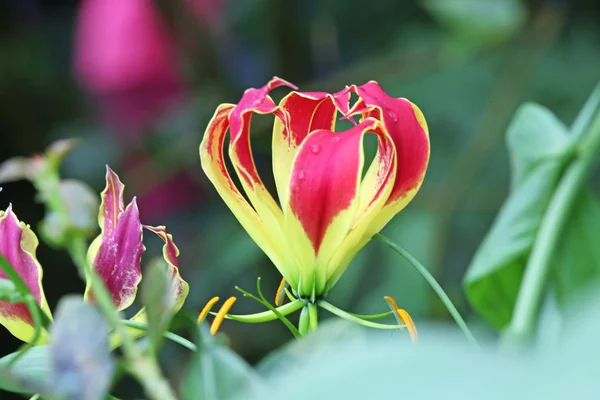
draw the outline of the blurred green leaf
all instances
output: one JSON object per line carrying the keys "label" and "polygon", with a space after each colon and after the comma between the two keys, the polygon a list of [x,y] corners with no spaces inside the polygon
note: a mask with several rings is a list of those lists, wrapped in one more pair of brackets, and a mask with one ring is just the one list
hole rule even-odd
{"label": "blurred green leaf", "polygon": [[[464,283],[467,295],[475,309],[496,329],[501,330],[510,322],[526,265],[547,207],[566,164],[572,156],[580,122],[575,124],[570,136],[566,127],[549,112],[540,106],[528,104],[521,107],[508,129],[508,143],[512,168],[512,192],[501,209],[490,231],[477,251],[467,272]],[[554,259],[551,282],[555,287],[559,307],[564,309],[569,300],[600,275],[600,252],[594,244],[600,232],[600,206],[586,188],[580,194],[574,205],[570,219],[567,223]],[[595,102],[595,94],[589,100]]]}
{"label": "blurred green leaf", "polygon": [[600,248],[597,244],[600,233],[600,204],[587,190],[583,190],[580,194],[564,232],[553,261],[552,279],[558,301],[564,308],[577,298],[585,288],[594,283],[600,278]]}
{"label": "blurred green leaf", "polygon": [[240,393],[239,399],[281,398],[283,392],[286,399],[391,398],[439,399],[448,398],[473,399],[534,399],[595,398],[600,388],[597,377],[600,371],[595,344],[600,333],[600,324],[597,319],[598,305],[596,301],[585,317],[575,322],[563,347],[544,352],[523,354],[512,352],[500,352],[490,341],[479,351],[467,345],[457,332],[442,326],[424,326],[419,331],[423,333],[417,346],[400,340],[393,335],[371,330],[344,331],[342,325],[322,327],[327,331],[313,334],[292,343],[283,349],[267,363],[270,372],[265,386],[254,393]]}
{"label": "blurred green leaf", "polygon": [[238,355],[228,348],[218,343],[214,337],[210,335],[205,326],[201,325],[196,328],[194,337],[199,350],[193,355],[182,383],[182,399],[187,400],[195,400],[201,398],[207,400],[217,400],[229,398],[239,391],[252,392],[258,390],[262,383],[255,371]]}
{"label": "blurred green leaf", "polygon": [[68,235],[79,235],[89,239],[96,232],[97,228],[97,218],[99,203],[99,197],[86,183],[76,180],[61,180],[58,184],[58,196],[62,207],[60,211],[52,209],[49,205],[43,221],[40,224],[40,233],[47,244],[55,246],[59,246],[63,245]]}
{"label": "blurred green leaf", "polygon": [[110,329],[104,317],[93,304],[85,303],[79,296],[69,296],[62,299],[59,304],[56,315],[56,320],[52,327],[51,332],[52,341],[51,345],[52,387],[66,399],[99,400],[104,399],[107,394],[115,368],[115,363],[110,353],[108,339]]}
{"label": "blurred green leaf", "polygon": [[480,42],[502,40],[517,32],[523,25],[526,19],[526,9],[521,0],[497,0],[493,1],[483,0],[424,0],[422,4],[440,24],[445,26],[456,34],[474,41]]}
{"label": "blurred green leaf", "polygon": [[[23,393],[34,393],[37,391],[36,387],[44,387],[50,382],[51,366],[49,345],[43,345],[34,347],[22,355],[16,352],[0,358],[0,367],[8,370],[22,382],[17,383],[13,380],[8,380],[4,377],[0,376],[0,389],[12,392]],[[11,360],[16,357],[20,358],[10,366]]]}
{"label": "blurred green leaf", "polygon": [[164,332],[168,329],[172,316],[176,298],[171,293],[170,280],[167,274],[168,266],[162,258],[154,258],[146,269],[146,272],[142,281],[141,294],[142,302],[145,308],[148,326],[148,335],[152,349],[156,349],[162,340]]}
{"label": "blurred green leaf", "polygon": [[466,275],[464,283],[466,292],[473,306],[491,325],[500,330],[510,321],[526,263],[547,205],[551,197],[571,148],[567,130],[552,114],[541,106],[527,104],[520,108],[508,129],[507,136],[513,172],[512,191],[502,207],[492,227],[474,256]]}

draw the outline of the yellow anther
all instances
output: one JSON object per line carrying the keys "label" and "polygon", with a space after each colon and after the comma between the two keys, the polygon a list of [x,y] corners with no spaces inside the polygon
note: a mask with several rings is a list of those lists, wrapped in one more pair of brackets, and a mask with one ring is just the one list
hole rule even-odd
{"label": "yellow anther", "polygon": [[408,331],[410,336],[413,343],[417,342],[418,337],[418,333],[414,322],[409,314],[406,310],[399,308],[394,299],[389,296],[385,296],[384,298],[389,304],[392,309],[395,313],[400,322],[404,324]]}
{"label": "yellow anther", "polygon": [[215,296],[207,303],[200,313],[197,319],[197,323],[200,324],[202,323],[216,302],[218,302],[219,298],[218,296]]}
{"label": "yellow anther", "polygon": [[228,298],[223,305],[219,310],[212,323],[210,329],[210,334],[214,336],[217,332],[226,315],[229,311],[237,299],[233,296]]}
{"label": "yellow anther", "polygon": [[277,290],[275,298],[275,305],[278,306],[282,305],[285,298],[285,291],[286,283],[285,278],[282,278],[282,279]]}

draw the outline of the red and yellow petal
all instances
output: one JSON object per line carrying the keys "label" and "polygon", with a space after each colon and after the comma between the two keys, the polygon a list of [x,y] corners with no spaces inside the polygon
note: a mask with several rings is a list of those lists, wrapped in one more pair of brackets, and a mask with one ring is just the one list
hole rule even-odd
{"label": "red and yellow petal", "polygon": [[273,78],[269,83],[261,88],[246,90],[240,101],[231,112],[229,116],[230,130],[230,139],[229,156],[247,196],[267,230],[273,236],[273,240],[277,242],[276,246],[284,246],[285,241],[283,237],[281,228],[283,220],[283,215],[277,203],[266,188],[259,175],[254,162],[250,141],[250,126],[253,113],[282,115],[281,111],[268,95],[271,89],[280,86],[296,87],[291,84],[278,78]]}
{"label": "red and yellow petal", "polygon": [[169,267],[169,276],[172,286],[172,294],[174,298],[174,311],[178,311],[182,306],[189,292],[189,286],[185,280],[184,281],[180,274],[178,260],[179,250],[173,241],[172,235],[167,233],[165,226],[159,226],[155,227],[145,225],[144,227],[158,235],[165,243],[163,247],[163,256]]}
{"label": "red and yellow petal", "polygon": [[367,234],[368,229],[379,214],[387,201],[395,183],[397,159],[395,147],[391,138],[381,123],[371,132],[378,136],[378,151],[360,185],[360,203],[352,228],[333,256],[327,267],[327,286],[326,291],[334,285],[341,276],[350,262],[358,252],[370,239],[371,234]]}
{"label": "red and yellow petal", "polygon": [[386,94],[376,82],[372,81],[354,88],[360,99],[350,113],[361,112],[365,118],[371,117],[379,119],[383,122],[385,129],[394,142],[397,156],[397,168],[394,186],[384,206],[370,225],[367,233],[372,234],[379,231],[391,218],[405,207],[415,196],[423,181],[429,160],[430,148],[427,126],[423,115],[416,105],[403,98],[394,98]]}
{"label": "red and yellow petal", "polygon": [[299,147],[310,132],[322,129],[334,131],[337,113],[338,110],[344,114],[348,113],[348,106],[350,95],[349,88],[333,95],[326,93],[316,92],[312,93],[292,92],[282,99],[278,107],[283,113],[282,118],[276,118],[274,123],[272,148],[273,154],[273,172],[281,205],[287,202],[289,181],[293,161]]}
{"label": "red and yellow petal", "polygon": [[[141,258],[145,248],[142,242],[142,226],[139,216],[139,211],[135,197],[122,213],[118,215],[114,226],[104,232],[92,242],[88,251],[88,260],[92,268],[103,280],[111,295],[117,309],[122,310],[130,306],[133,302],[137,293],[138,286],[142,278],[141,269]],[[88,282],[84,296],[87,300],[94,301],[94,297],[91,291],[91,284]]]}
{"label": "red and yellow petal", "polygon": [[[364,157],[362,146],[364,134],[377,128],[379,122],[373,119],[367,119],[360,124],[344,132],[338,133],[326,130],[314,131],[303,141],[295,157],[289,183],[289,202],[284,205],[286,237],[301,267],[304,281],[298,290],[301,295],[310,295],[315,292],[321,293],[326,282],[327,264],[352,227],[359,205],[360,181]],[[315,284],[323,286],[315,288]]]}
{"label": "red and yellow petal", "polygon": [[236,106],[229,104],[223,104],[218,107],[205,132],[200,148],[200,157],[203,170],[216,189],[219,194],[243,227],[255,242],[279,269],[286,278],[292,282],[296,281],[292,265],[289,261],[290,256],[282,243],[283,238],[268,230],[266,225],[261,218],[240,192],[233,181],[227,169],[223,153],[224,141],[230,125],[229,120],[230,115]]}
{"label": "red and yellow petal", "polygon": [[[47,304],[42,285],[42,268],[36,258],[36,249],[39,243],[37,238],[29,226],[19,221],[10,205],[6,211],[0,211],[0,252],[7,260],[23,280],[38,303],[46,314],[51,315]],[[0,323],[6,327],[15,337],[26,342],[33,340],[35,329],[31,315],[26,306],[20,303],[14,304],[4,301],[0,301]],[[0,279],[7,279],[5,273],[0,270]],[[46,333],[42,332],[41,342],[47,339]]]}

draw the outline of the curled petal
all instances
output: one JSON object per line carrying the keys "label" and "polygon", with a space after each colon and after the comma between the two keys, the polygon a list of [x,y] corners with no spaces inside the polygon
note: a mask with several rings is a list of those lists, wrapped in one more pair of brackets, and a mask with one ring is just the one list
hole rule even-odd
{"label": "curled petal", "polygon": [[377,232],[396,214],[400,211],[413,199],[421,185],[426,171],[430,152],[428,129],[423,115],[416,105],[403,98],[395,98],[388,96],[376,82],[372,81],[354,88],[360,98],[352,109],[350,113],[362,113],[364,118],[372,117],[382,121],[385,129],[393,140],[397,156],[397,168],[394,186],[383,208],[371,224],[368,230],[370,234]]}
{"label": "curled petal", "polygon": [[272,237],[276,247],[285,247],[285,242],[282,232],[283,215],[278,205],[266,188],[258,174],[253,158],[250,142],[250,129],[252,114],[274,114],[280,118],[285,118],[282,112],[268,95],[269,91],[276,87],[281,86],[296,87],[280,78],[273,78],[269,83],[261,88],[246,90],[240,101],[231,112],[229,116],[230,130],[230,139],[229,156],[247,196],[259,217]]}
{"label": "curled petal", "polygon": [[[23,280],[38,303],[46,314],[51,315],[47,304],[42,285],[42,268],[36,258],[36,249],[39,243],[37,238],[29,226],[19,221],[10,205],[6,211],[0,211],[0,252],[8,261]],[[0,323],[6,327],[14,336],[24,341],[29,341],[33,339],[35,329],[31,315],[26,306],[20,303],[14,304],[4,301],[0,301]],[[7,279],[5,273],[0,269],[0,279]]]}
{"label": "curled petal", "polygon": [[98,218],[98,223],[103,233],[109,235],[113,232],[117,225],[118,217],[125,209],[123,197],[124,187],[117,174],[106,165],[106,186],[104,190],[101,194],[101,200],[100,210]]}
{"label": "curled petal", "polygon": [[[108,223],[108,217],[104,218],[104,228],[100,236],[95,239],[88,251],[88,259],[92,267],[104,281],[118,310],[126,309],[134,301],[141,278],[141,258],[144,248],[142,241],[142,227],[139,217],[139,212],[135,197],[124,211],[116,215],[110,214],[115,219],[113,224]],[[94,299],[89,282],[85,294],[85,298],[93,301]],[[107,198],[103,198],[103,204],[111,203]],[[112,193],[109,189],[103,193]],[[111,184],[107,181],[107,187]]]}
{"label": "curled petal", "polygon": [[301,144],[310,132],[322,129],[334,131],[337,111],[347,114],[350,95],[349,88],[333,95],[326,93],[316,92],[312,93],[292,92],[281,100],[279,108],[283,113],[282,118],[275,118],[273,133],[273,172],[281,204],[287,202],[288,192],[288,184],[294,158]]}
{"label": "curled petal", "polygon": [[[294,161],[289,184],[289,202],[284,205],[286,234],[289,242],[301,266],[312,266],[312,271],[302,271],[304,281],[299,291],[301,295],[309,295],[313,292],[322,293],[325,287],[314,287],[314,282],[324,286],[326,281],[327,266],[331,258],[352,227],[359,204],[359,186],[364,157],[362,146],[364,134],[377,128],[380,123],[374,119],[366,119],[360,124],[340,134],[326,130],[319,130],[312,133],[302,143]],[[308,279],[310,275],[314,277],[312,282]]]}
{"label": "curled petal", "polygon": [[184,303],[189,291],[189,286],[186,281],[184,281],[180,275],[178,261],[179,250],[173,241],[172,235],[167,233],[165,226],[154,227],[145,225],[145,228],[157,234],[165,243],[163,247],[163,256],[169,267],[169,277],[171,280],[172,288],[172,292],[175,299],[174,306],[174,311],[178,311]]}
{"label": "curled petal", "polygon": [[[282,243],[283,239],[280,235],[276,235],[267,229],[267,225],[245,199],[236,186],[228,172],[223,153],[224,140],[229,128],[229,118],[235,106],[228,104],[223,104],[218,107],[206,130],[203,140],[200,146],[200,157],[203,170],[229,208],[249,235],[279,269],[282,274],[292,282],[296,281],[291,269],[292,265],[289,261],[289,255]],[[277,231],[281,230],[277,226]]]}

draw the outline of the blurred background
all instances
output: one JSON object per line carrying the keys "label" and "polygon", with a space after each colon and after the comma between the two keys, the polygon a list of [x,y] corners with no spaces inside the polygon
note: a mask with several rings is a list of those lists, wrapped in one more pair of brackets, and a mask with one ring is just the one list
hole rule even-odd
{"label": "blurred background", "polygon": [[[98,193],[104,186],[105,163],[117,171],[126,185],[126,200],[137,196],[144,224],[166,224],[181,251],[182,274],[192,288],[184,309],[196,314],[210,297],[236,295],[235,284],[254,292],[257,276],[263,277],[263,292],[274,294],[281,276],[242,229],[201,171],[197,150],[205,128],[218,103],[238,101],[245,88],[262,86],[275,74],[298,85],[302,91],[336,91],[348,84],[377,80],[390,95],[409,98],[421,108],[429,124],[433,154],[423,188],[412,203],[385,228],[384,233],[407,248],[431,270],[475,329],[487,329],[470,310],[460,286],[464,272],[509,190],[509,167],[503,132],[518,104],[529,100],[546,106],[569,125],[600,77],[600,3],[586,0],[483,0],[365,1],[187,0],[4,0],[0,5],[0,162],[16,155],[28,156],[42,151],[55,140],[68,137],[81,138],[78,147],[67,156],[62,171],[64,177],[86,180]],[[362,251],[330,295],[331,302],[349,311],[369,314],[388,310],[382,296],[390,295],[417,320],[449,320],[449,315],[422,278],[396,255],[379,243],[371,243]],[[235,350],[253,363],[292,337],[280,322],[252,326],[227,321],[222,328]],[[44,269],[44,288],[52,309],[63,294],[83,292],[84,287],[66,254],[50,249],[41,243],[38,254]],[[12,203],[19,218],[35,227],[45,214],[29,181],[2,184],[0,208]],[[263,177],[270,176],[271,119],[256,119],[252,139],[255,158]],[[183,365],[176,349],[167,348],[166,370],[176,380]],[[14,351],[19,344],[6,330],[0,328],[0,355]],[[257,303],[240,298],[232,311],[239,313],[263,311]],[[147,256],[160,254],[159,242],[147,242]],[[264,180],[274,188],[272,178]]]}

